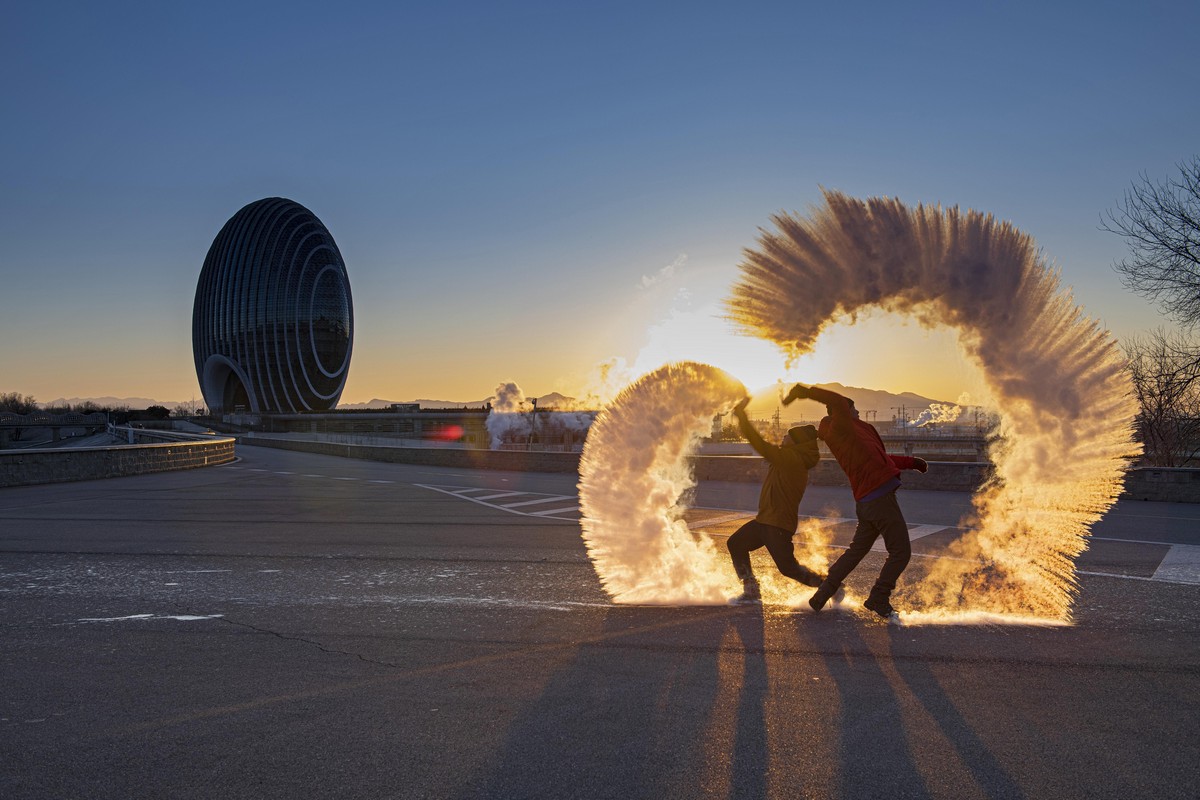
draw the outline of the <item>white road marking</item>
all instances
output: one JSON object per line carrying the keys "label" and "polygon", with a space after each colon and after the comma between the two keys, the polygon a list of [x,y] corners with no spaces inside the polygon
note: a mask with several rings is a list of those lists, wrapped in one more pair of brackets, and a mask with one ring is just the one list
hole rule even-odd
{"label": "white road marking", "polygon": [[558,501],[568,499],[568,496],[555,496],[551,495],[538,499],[507,504],[500,506],[505,509],[510,509],[532,505]]}
{"label": "white road marking", "polygon": [[[945,530],[951,526],[922,524],[909,527],[909,536],[910,542],[941,531]],[[886,552],[886,546],[881,536],[873,545],[871,550],[875,552]]]}
{"label": "white road marking", "polygon": [[[576,496],[546,495],[523,501],[501,505],[484,501],[488,497],[497,498],[497,493],[481,497],[468,494],[488,490],[475,487],[460,487],[440,485],[412,484],[419,487],[436,491],[510,513],[533,517],[577,521],[578,505],[544,509],[540,511],[524,511],[516,509],[559,501],[578,502]],[[1076,574],[1134,580],[1149,580],[1174,583],[1200,584],[1200,545],[1173,545],[1152,578],[1128,575],[1077,570]],[[689,529],[705,528],[736,520],[753,518],[754,512],[704,508],[713,511],[726,511],[727,513],[689,523]],[[953,525],[917,524],[909,526],[910,542],[943,531],[954,529]],[[857,522],[852,518],[800,515],[802,519],[817,520],[824,526]],[[966,562],[974,560],[953,557],[937,553],[913,553],[913,558],[930,559],[947,559]],[[874,552],[886,552],[886,548],[881,538],[871,547]],[[829,544],[829,549],[846,550],[847,546]],[[1159,546],[1163,544],[1133,540],[1137,543]],[[538,494],[526,492],[513,492],[512,496]],[[1126,541],[1096,537],[1095,541]],[[499,497],[510,496],[505,491]],[[728,534],[709,534],[722,537]]]}
{"label": "white road marking", "polygon": [[547,516],[555,514],[577,512],[580,510],[578,506],[574,506],[548,510],[539,511],[530,513],[530,516]]}
{"label": "white road marking", "polygon": [[144,614],[138,614],[121,617],[107,618],[83,618],[75,621],[83,623],[110,622],[138,620],[165,619],[180,621],[194,621],[212,619],[223,617],[223,614],[208,615],[204,616],[194,615],[166,615]]}
{"label": "white road marking", "polygon": [[1155,580],[1164,580],[1174,582],[1194,584],[1200,584],[1200,546],[1192,545],[1172,545],[1153,576]]}
{"label": "white road marking", "polygon": [[[578,512],[577,498],[573,496],[553,495],[543,495],[531,500],[505,504],[488,502],[487,497],[508,496],[526,496],[539,494],[530,492],[516,492],[496,494],[494,490],[440,485],[412,484],[415,486],[436,491],[476,503],[480,505],[514,514],[545,519],[559,519],[565,521],[577,521],[576,516],[560,517],[554,515]],[[576,503],[570,507],[561,507],[534,512],[515,510],[520,507],[550,503],[565,503]],[[482,497],[470,495],[466,492],[483,491],[492,493]]]}
{"label": "white road marking", "polygon": [[524,493],[521,492],[509,491],[487,495],[474,497],[474,499],[481,501],[491,500],[504,497],[516,496]]}

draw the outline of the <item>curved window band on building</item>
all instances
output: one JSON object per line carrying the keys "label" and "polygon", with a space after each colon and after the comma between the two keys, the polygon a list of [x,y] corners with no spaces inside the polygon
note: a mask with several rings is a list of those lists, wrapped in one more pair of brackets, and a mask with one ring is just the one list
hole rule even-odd
{"label": "curved window band on building", "polygon": [[318,218],[304,206],[284,198],[267,198],[248,204],[227,221],[213,241],[199,275],[193,313],[193,350],[198,380],[207,406],[212,412],[291,413],[334,409],[346,384],[353,343],[353,315],[352,296],[344,262],[333,238]]}

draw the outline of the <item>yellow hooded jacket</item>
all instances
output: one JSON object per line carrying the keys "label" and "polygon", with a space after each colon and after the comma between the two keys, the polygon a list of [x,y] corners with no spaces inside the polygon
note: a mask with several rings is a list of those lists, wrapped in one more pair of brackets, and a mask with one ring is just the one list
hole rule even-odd
{"label": "yellow hooded jacket", "polygon": [[794,533],[798,524],[798,508],[807,487],[809,470],[820,461],[816,432],[812,425],[789,430],[788,443],[781,446],[767,443],[745,418],[739,420],[740,429],[753,448],[768,461],[768,474],[761,488],[757,521]]}

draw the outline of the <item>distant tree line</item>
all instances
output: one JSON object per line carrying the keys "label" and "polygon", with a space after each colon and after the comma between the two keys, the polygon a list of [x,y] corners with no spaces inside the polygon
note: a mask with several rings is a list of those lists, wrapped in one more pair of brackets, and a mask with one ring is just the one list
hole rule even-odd
{"label": "distant tree line", "polygon": [[[98,412],[108,414],[110,421],[116,424],[125,424],[132,421],[166,420],[172,416],[172,411],[161,405],[152,405],[144,409],[131,409],[127,406],[102,406],[91,401],[75,404],[64,404],[41,406],[33,396],[15,392],[0,392],[0,410],[25,415],[39,411],[56,415],[71,413],[89,414]],[[192,410],[189,406],[179,405],[173,410],[176,418],[193,416]],[[205,409],[197,409],[198,414],[203,414]]]}

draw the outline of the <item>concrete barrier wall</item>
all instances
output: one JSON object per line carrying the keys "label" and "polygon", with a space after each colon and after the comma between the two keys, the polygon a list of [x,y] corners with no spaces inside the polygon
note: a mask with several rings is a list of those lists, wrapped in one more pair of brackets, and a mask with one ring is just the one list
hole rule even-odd
{"label": "concrete barrier wall", "polygon": [[192,437],[164,432],[134,430],[135,444],[92,448],[0,450],[0,487],[87,480],[193,468],[227,463],[235,459],[235,438]]}
{"label": "concrete barrier wall", "polygon": [[1145,467],[1131,470],[1127,475],[1123,498],[1151,501],[1171,502],[1200,503],[1200,469],[1190,468],[1157,468]]}
{"label": "concrete barrier wall", "polygon": [[[577,473],[579,453],[497,451],[447,448],[404,448],[255,437],[242,439],[240,444],[269,447],[368,460],[460,468],[564,473]],[[1128,471],[1123,499],[1200,503],[1200,469],[1170,469],[1136,468]],[[902,474],[905,487],[912,489],[973,492],[991,475],[992,464],[975,462],[931,462],[933,466],[925,475],[911,470]],[[692,459],[697,480],[761,482],[766,474],[766,462],[758,456],[697,456]],[[848,486],[847,478],[833,459],[823,459],[809,476],[813,485]]]}
{"label": "concrete barrier wall", "polygon": [[409,448],[270,438],[257,436],[240,438],[240,444],[306,452],[383,462],[476,469],[560,473],[577,473],[579,453],[504,451],[458,448]]}

